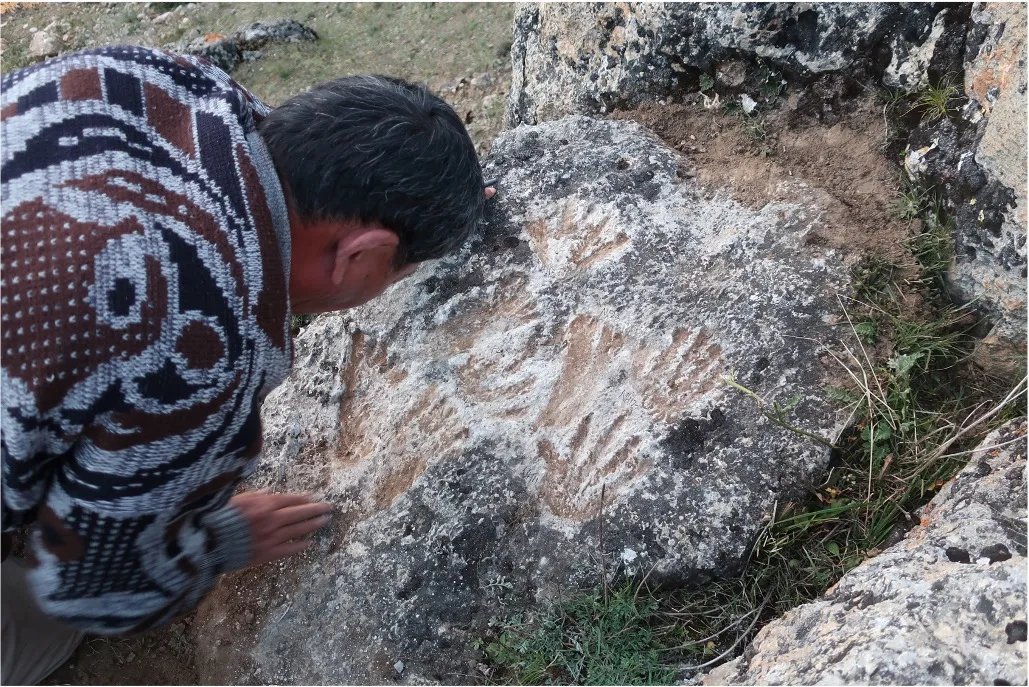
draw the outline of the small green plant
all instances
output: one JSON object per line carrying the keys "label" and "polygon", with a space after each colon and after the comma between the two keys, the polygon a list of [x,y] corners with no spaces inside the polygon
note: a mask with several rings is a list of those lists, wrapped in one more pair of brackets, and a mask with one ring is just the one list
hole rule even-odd
{"label": "small green plant", "polygon": [[936,282],[938,287],[942,287],[942,279],[949,267],[953,257],[952,234],[952,223],[944,209],[942,201],[937,200],[932,202],[929,209],[924,215],[922,230],[909,240],[909,248],[921,268],[924,279]]}
{"label": "small green plant", "polygon": [[959,99],[959,87],[954,83],[955,79],[954,74],[946,74],[935,86],[931,84],[920,90],[916,95],[913,103],[908,111],[920,112],[920,120],[922,124],[929,124],[950,116],[956,109],[956,103]]}
{"label": "small green plant", "polygon": [[314,317],[311,315],[294,315],[291,320],[291,332],[294,337],[296,336],[313,321]]}
{"label": "small green plant", "polygon": [[900,220],[911,221],[920,218],[930,205],[931,195],[931,189],[925,189],[908,182],[900,193],[893,206],[894,213]]}
{"label": "small green plant", "polygon": [[699,90],[705,93],[712,90],[715,84],[714,78],[709,75],[705,73],[702,73],[699,78]]}
{"label": "small green plant", "polygon": [[597,591],[580,595],[569,601],[553,604],[534,615],[516,617],[506,624],[495,641],[486,646],[486,654],[503,673],[502,677],[516,684],[648,685],[653,684],[669,684],[674,681],[675,670],[662,662],[663,644],[653,625],[657,617],[658,602],[640,586],[626,584],[608,594]]}

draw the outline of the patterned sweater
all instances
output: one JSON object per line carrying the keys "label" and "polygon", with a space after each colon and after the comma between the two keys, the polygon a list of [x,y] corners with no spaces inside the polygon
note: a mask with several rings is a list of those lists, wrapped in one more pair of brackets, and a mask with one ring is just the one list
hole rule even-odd
{"label": "patterned sweater", "polygon": [[7,75],[2,80],[2,234],[2,525],[4,533],[31,523],[29,579],[44,610],[70,624],[98,633],[134,631],[161,624],[194,607],[222,573],[242,566],[249,557],[249,531],[238,511],[227,503],[237,485],[252,469],[261,446],[260,401],[287,376],[291,355],[288,300],[289,226],[282,188],[254,123],[269,109],[210,63],[157,50],[118,46],[74,54]]}

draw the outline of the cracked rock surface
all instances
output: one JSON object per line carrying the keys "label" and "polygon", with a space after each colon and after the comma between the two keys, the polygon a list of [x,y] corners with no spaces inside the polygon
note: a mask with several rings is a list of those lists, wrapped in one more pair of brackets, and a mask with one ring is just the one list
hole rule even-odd
{"label": "cracked rock surface", "polygon": [[643,3],[525,3],[515,15],[512,54],[513,80],[507,115],[509,124],[534,123],[571,114],[600,113],[670,96],[682,91],[688,74],[713,73],[721,86],[776,86],[772,84],[745,83],[747,64],[765,66],[802,85],[828,73],[867,74],[871,80],[910,91],[926,83],[926,70],[946,43],[954,41],[948,32],[949,12],[935,4],[871,3]]}
{"label": "cracked rock surface", "polygon": [[846,574],[821,600],[802,605],[765,627],[741,657],[710,672],[702,684],[1026,684],[1026,423],[1020,419],[987,436],[966,467],[921,511],[921,523],[901,542]]}

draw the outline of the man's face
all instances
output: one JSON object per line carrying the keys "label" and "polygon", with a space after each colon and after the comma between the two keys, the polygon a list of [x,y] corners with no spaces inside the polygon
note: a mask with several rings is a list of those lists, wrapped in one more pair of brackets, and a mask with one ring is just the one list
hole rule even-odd
{"label": "man's face", "polygon": [[297,314],[311,314],[352,308],[363,304],[382,294],[389,286],[417,270],[417,263],[399,267],[395,264],[399,241],[395,233],[378,224],[364,224],[352,221],[321,220],[294,228],[291,258],[290,295],[293,312]]}

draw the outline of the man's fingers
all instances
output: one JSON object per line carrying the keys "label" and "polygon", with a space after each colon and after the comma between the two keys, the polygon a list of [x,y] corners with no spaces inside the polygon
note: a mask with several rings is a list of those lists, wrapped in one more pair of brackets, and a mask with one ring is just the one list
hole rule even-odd
{"label": "man's fingers", "polygon": [[278,510],[285,509],[290,507],[303,505],[312,503],[314,496],[309,493],[279,493],[270,495],[271,503],[273,509]]}
{"label": "man's fingers", "polygon": [[308,503],[279,509],[274,513],[276,521],[279,526],[284,526],[325,515],[332,511],[332,504],[325,502],[318,502],[316,503]]}
{"label": "man's fingers", "polygon": [[305,520],[301,522],[287,526],[278,528],[274,533],[273,537],[276,543],[287,542],[305,537],[329,522],[329,516],[321,516],[321,517]]}
{"label": "man's fingers", "polygon": [[312,543],[311,538],[298,541],[290,542],[278,545],[270,549],[268,556],[268,561],[273,561],[298,554],[309,548]]}

